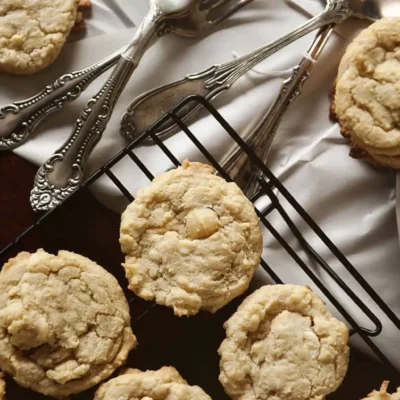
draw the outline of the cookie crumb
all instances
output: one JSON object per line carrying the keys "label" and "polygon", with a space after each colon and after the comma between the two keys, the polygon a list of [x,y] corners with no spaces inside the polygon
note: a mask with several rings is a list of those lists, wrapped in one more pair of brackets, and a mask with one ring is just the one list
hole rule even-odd
{"label": "cookie crumb", "polygon": [[76,18],[75,23],[71,31],[71,32],[75,33],[79,33],[85,30],[86,30],[86,25],[84,16],[84,12],[92,7],[92,3],[91,0],[77,0],[77,4],[78,10]]}
{"label": "cookie crumb", "polygon": [[91,8],[92,4],[91,0],[77,0],[78,2],[78,9],[87,8]]}
{"label": "cookie crumb", "polygon": [[374,391],[367,395],[367,397],[361,400],[400,400],[400,386],[397,390],[396,393],[390,394],[386,393],[389,385],[389,381],[384,381],[381,386],[379,391],[374,390]]}
{"label": "cookie crumb", "polygon": [[4,373],[2,372],[0,372],[0,400],[5,400],[6,390],[6,384],[4,378]]}
{"label": "cookie crumb", "polygon": [[83,13],[82,11],[78,11],[77,14],[74,26],[73,27],[70,32],[77,33],[84,31],[86,28],[86,26]]}

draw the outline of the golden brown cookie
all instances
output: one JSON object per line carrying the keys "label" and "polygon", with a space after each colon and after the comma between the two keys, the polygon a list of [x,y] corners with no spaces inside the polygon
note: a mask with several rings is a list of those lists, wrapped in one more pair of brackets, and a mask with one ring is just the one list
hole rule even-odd
{"label": "golden brown cookie", "polygon": [[13,74],[33,74],[46,67],[56,59],[68,36],[75,22],[77,10],[77,0],[1,0],[0,5],[0,72],[5,72]]}
{"label": "golden brown cookie", "polygon": [[136,346],[136,339],[131,330],[129,307],[122,290],[113,276],[94,262],[85,257],[66,251],[60,251],[57,256],[39,250],[33,254],[22,252],[5,264],[0,273],[0,368],[12,376],[20,385],[50,396],[61,397],[80,392],[100,382],[107,377],[126,361],[129,351]]}
{"label": "golden brown cookie", "polygon": [[381,386],[380,390],[378,391],[375,390],[369,394],[366,398],[362,399],[363,400],[400,400],[400,388],[398,388],[396,393],[390,394],[387,393],[387,389],[389,384],[389,381],[384,381]]}
{"label": "golden brown cookie", "polygon": [[228,183],[223,179],[215,175],[212,166],[185,161],[181,167],[159,175],[148,187],[139,191],[135,200],[122,215],[120,237],[121,249],[126,255],[125,268],[130,288],[139,296],[173,308],[176,315],[194,315],[201,309],[214,312],[245,291],[259,263],[262,249],[262,236],[259,226],[259,220],[251,203],[235,183]]}
{"label": "golden brown cookie", "polygon": [[118,399],[131,400],[196,400],[212,400],[199,386],[190,386],[173,367],[164,367],[157,371],[147,371],[143,372],[136,369],[128,369],[124,374],[105,383],[100,386],[95,395],[94,400],[114,400]]}
{"label": "golden brown cookie", "polygon": [[307,287],[292,285],[275,285],[262,287],[246,298],[235,313],[224,325],[226,332],[226,338],[220,346],[220,380],[229,396],[235,400],[321,400],[337,389],[346,374],[349,358],[348,331],[345,325],[330,314],[322,300]]}
{"label": "golden brown cookie", "polygon": [[348,47],[340,63],[332,107],[332,113],[340,123],[343,135],[351,139],[352,150],[351,155],[357,157],[363,157],[379,165],[395,168],[400,168],[400,18],[384,18],[365,29]]}

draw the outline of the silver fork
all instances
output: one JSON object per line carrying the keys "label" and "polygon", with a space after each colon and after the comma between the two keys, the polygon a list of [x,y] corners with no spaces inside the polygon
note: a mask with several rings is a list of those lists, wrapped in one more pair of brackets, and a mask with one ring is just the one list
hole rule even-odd
{"label": "silver fork", "polygon": [[[123,47],[111,55],[84,69],[63,75],[54,82],[45,87],[41,92],[29,98],[6,105],[0,107],[0,150],[12,150],[25,142],[43,120],[55,111],[61,109],[64,105],[77,99],[80,95],[92,82],[118,62],[126,47]],[[167,22],[160,26],[158,34],[161,35],[170,31],[182,35],[192,37],[199,36],[216,26],[252,0],[201,0],[196,15],[189,14],[186,27],[180,19],[171,19],[172,23]],[[216,14],[213,19],[209,20],[214,9]]]}
{"label": "silver fork", "polygon": [[[313,61],[317,60],[330,37],[336,24],[340,23],[340,20],[335,20],[320,29],[308,51],[309,57],[305,57],[298,65],[294,67],[292,75],[284,81],[278,96],[266,114],[254,129],[244,139],[250,147],[258,156],[265,165],[271,149],[272,143],[280,123],[287,109],[301,93],[302,87],[308,78],[313,67]],[[245,152],[244,153],[237,145],[224,159],[221,164],[225,170],[238,184],[249,198],[254,196],[259,188],[259,180],[258,169],[252,162]],[[343,18],[354,17],[372,21],[376,21],[384,17],[400,17],[400,0],[339,0],[343,5],[341,13]],[[332,0],[326,0],[328,8]]]}
{"label": "silver fork", "polygon": [[[169,33],[192,37],[198,36],[208,31],[252,0],[218,0],[214,1],[190,0],[150,0],[150,10],[131,41],[123,51],[112,74],[96,96],[89,100],[75,124],[70,138],[41,166],[36,175],[34,185],[30,199],[32,208],[36,211],[46,211],[53,208],[62,202],[79,187],[83,179],[85,167],[90,154],[101,138],[109,120],[117,100],[146,50],[157,36]],[[82,89],[78,88],[77,93]]]}

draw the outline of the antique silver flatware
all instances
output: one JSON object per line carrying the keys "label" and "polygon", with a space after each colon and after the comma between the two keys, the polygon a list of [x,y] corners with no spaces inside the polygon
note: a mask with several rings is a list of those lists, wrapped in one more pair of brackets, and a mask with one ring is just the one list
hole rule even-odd
{"label": "antique silver flatware", "polygon": [[[183,79],[151,90],[140,95],[131,102],[122,118],[120,130],[121,135],[130,141],[139,137],[163,116],[167,112],[186,97],[196,94],[204,97],[209,101],[224,93],[242,76],[277,50],[275,41],[241,57],[223,64],[214,65],[201,72],[188,75]],[[186,124],[196,116],[202,107],[198,104],[189,103],[177,113]],[[164,140],[178,132],[180,128],[171,120],[167,120],[156,132],[159,139]],[[152,138],[146,138],[140,143],[146,145],[154,145]]]}
{"label": "antique silver flatware", "polygon": [[185,36],[194,37],[204,33],[250,2],[252,0],[219,0],[215,1],[197,0],[151,0],[149,12],[140,26],[131,42],[127,45],[110,77],[99,92],[87,104],[74,126],[71,136],[55,154],[41,166],[35,177],[34,187],[31,193],[31,206],[36,211],[44,211],[54,208],[78,188],[82,181],[85,167],[89,156],[101,137],[106,127],[117,100],[146,50],[156,37],[170,32]]}
{"label": "antique silver flatware", "polygon": [[[123,47],[114,53],[100,61],[84,69],[63,75],[54,82],[45,87],[41,92],[27,99],[19,101],[0,107],[0,150],[12,150],[25,142],[43,120],[53,112],[60,109],[66,104],[76,99],[98,77],[117,63],[125,49]],[[201,13],[194,16],[187,27],[183,26],[180,19],[173,21],[167,25],[160,26],[158,33],[162,34],[167,32],[170,28],[174,32],[186,36],[197,36],[222,22],[239,9],[252,0],[229,0],[219,1],[200,0]],[[214,6],[216,11],[215,17],[206,21],[199,16],[205,17]]]}
{"label": "antique silver flatware", "polygon": [[[332,24],[338,24],[351,16],[364,19],[375,20],[382,16],[391,15],[392,8],[399,7],[399,0],[331,0],[327,2],[325,10],[299,27],[255,51],[235,60],[222,64],[213,66],[203,71],[189,75],[181,80],[152,90],[139,96],[132,101],[122,119],[121,126],[121,134],[130,141],[138,137],[156,122],[172,107],[189,95],[196,94],[201,95],[210,100],[225,92],[244,74],[260,62],[287,45],[315,29]],[[174,121],[166,121],[157,131],[158,138],[163,140],[180,131]],[[201,107],[197,104],[189,104],[180,111],[180,116],[186,123],[200,111]],[[154,142],[149,138],[141,142],[150,146]]]}
{"label": "antique silver flatware", "polygon": [[[304,57],[300,63],[294,68],[291,76],[284,81],[278,96],[266,114],[253,130],[243,138],[266,165],[272,144],[274,138],[280,122],[286,110],[301,93],[302,87],[309,76],[315,62],[318,58],[331,35],[335,24],[331,24],[321,28],[312,44],[308,50],[308,57]],[[248,197],[255,195],[259,187],[257,171],[259,170],[251,161],[247,155],[237,145],[224,159],[221,164],[225,170],[239,185]],[[376,0],[372,1],[368,0],[360,2],[357,0],[351,0],[349,4],[356,14],[353,14],[359,18],[362,14],[365,19],[373,21],[377,20],[386,16],[396,17],[400,16],[400,0]]]}
{"label": "antique silver flatware", "polygon": [[[328,25],[320,30],[312,44],[308,50],[308,57],[304,57],[300,63],[293,68],[292,75],[283,82],[280,92],[267,112],[254,128],[243,135],[243,139],[265,164],[266,163],[277,129],[285,111],[290,105],[301,93],[302,87],[309,75],[313,65],[313,60],[317,59],[329,37],[333,29],[333,25]],[[235,144],[233,148],[224,158],[221,162],[221,165],[228,174],[238,185],[249,198],[255,194],[259,186],[257,173],[259,169],[252,162],[242,148]]]}
{"label": "antique silver flatware", "polygon": [[60,109],[66,104],[78,98],[83,91],[98,77],[118,62],[125,47],[100,61],[84,69],[63,75],[54,82],[45,87],[41,92],[27,99],[0,107],[0,150],[11,150],[19,146],[24,143],[42,121],[52,113]]}

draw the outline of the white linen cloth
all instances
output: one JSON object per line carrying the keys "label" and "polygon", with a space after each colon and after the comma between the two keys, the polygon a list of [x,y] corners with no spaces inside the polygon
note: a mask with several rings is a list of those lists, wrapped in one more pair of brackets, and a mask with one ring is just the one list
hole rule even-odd
{"label": "white linen cloth", "polygon": [[[348,43],[348,37],[342,33],[358,30],[358,22],[352,21],[333,35],[304,88],[301,100],[294,103],[281,123],[268,164],[271,169],[353,264],[396,313],[400,313],[399,268],[400,251],[398,243],[395,207],[395,177],[393,173],[376,170],[366,163],[348,158],[348,144],[340,135],[338,126],[329,120],[329,92],[334,80],[338,63]],[[87,173],[94,172],[127,144],[119,135],[120,118],[132,98],[149,89],[181,78],[189,73],[200,71],[213,64],[231,60],[234,54],[242,55],[281,35],[305,21],[307,17],[281,0],[256,0],[228,20],[220,29],[203,39],[188,39],[170,35],[162,38],[148,51],[121,97],[102,140],[93,153]],[[33,95],[61,74],[85,67],[107,55],[127,43],[135,31],[126,16],[137,26],[148,7],[148,0],[96,0],[94,4],[88,37],[68,43],[57,61],[43,72],[32,77],[20,77],[0,76],[0,103],[5,104]],[[281,79],[271,72],[284,71],[297,63],[311,42],[312,34],[276,54],[237,82],[230,91],[216,102],[220,112],[238,132],[242,132],[257,122],[270,105],[280,86]],[[101,86],[106,76],[93,83],[81,97],[42,124],[35,136],[14,152],[38,165],[42,164],[69,136],[73,122],[86,102]],[[294,220],[312,244],[346,282],[379,317],[384,324],[384,331],[375,341],[400,369],[400,356],[391,351],[399,346],[399,331],[385,318],[374,303],[319,241],[315,239],[299,217],[291,213]],[[313,285],[270,235],[266,232],[264,243],[266,261],[285,282]],[[213,155],[221,156],[231,140],[211,117],[205,117],[193,125],[193,130]],[[93,192],[103,203],[119,212],[123,210],[127,202],[109,179],[105,176],[93,186]],[[149,181],[128,158],[113,168],[113,172],[134,193]],[[372,324],[317,266],[312,266],[316,274],[362,325],[371,328]],[[137,154],[154,175],[170,167],[170,163],[158,148],[137,148]],[[199,153],[182,133],[165,142],[178,159],[203,160]],[[302,257],[307,260],[286,226],[275,211],[268,219],[297,250]],[[261,284],[269,280],[261,268],[257,275]],[[300,0],[311,4],[310,9],[316,10],[312,0]]]}

